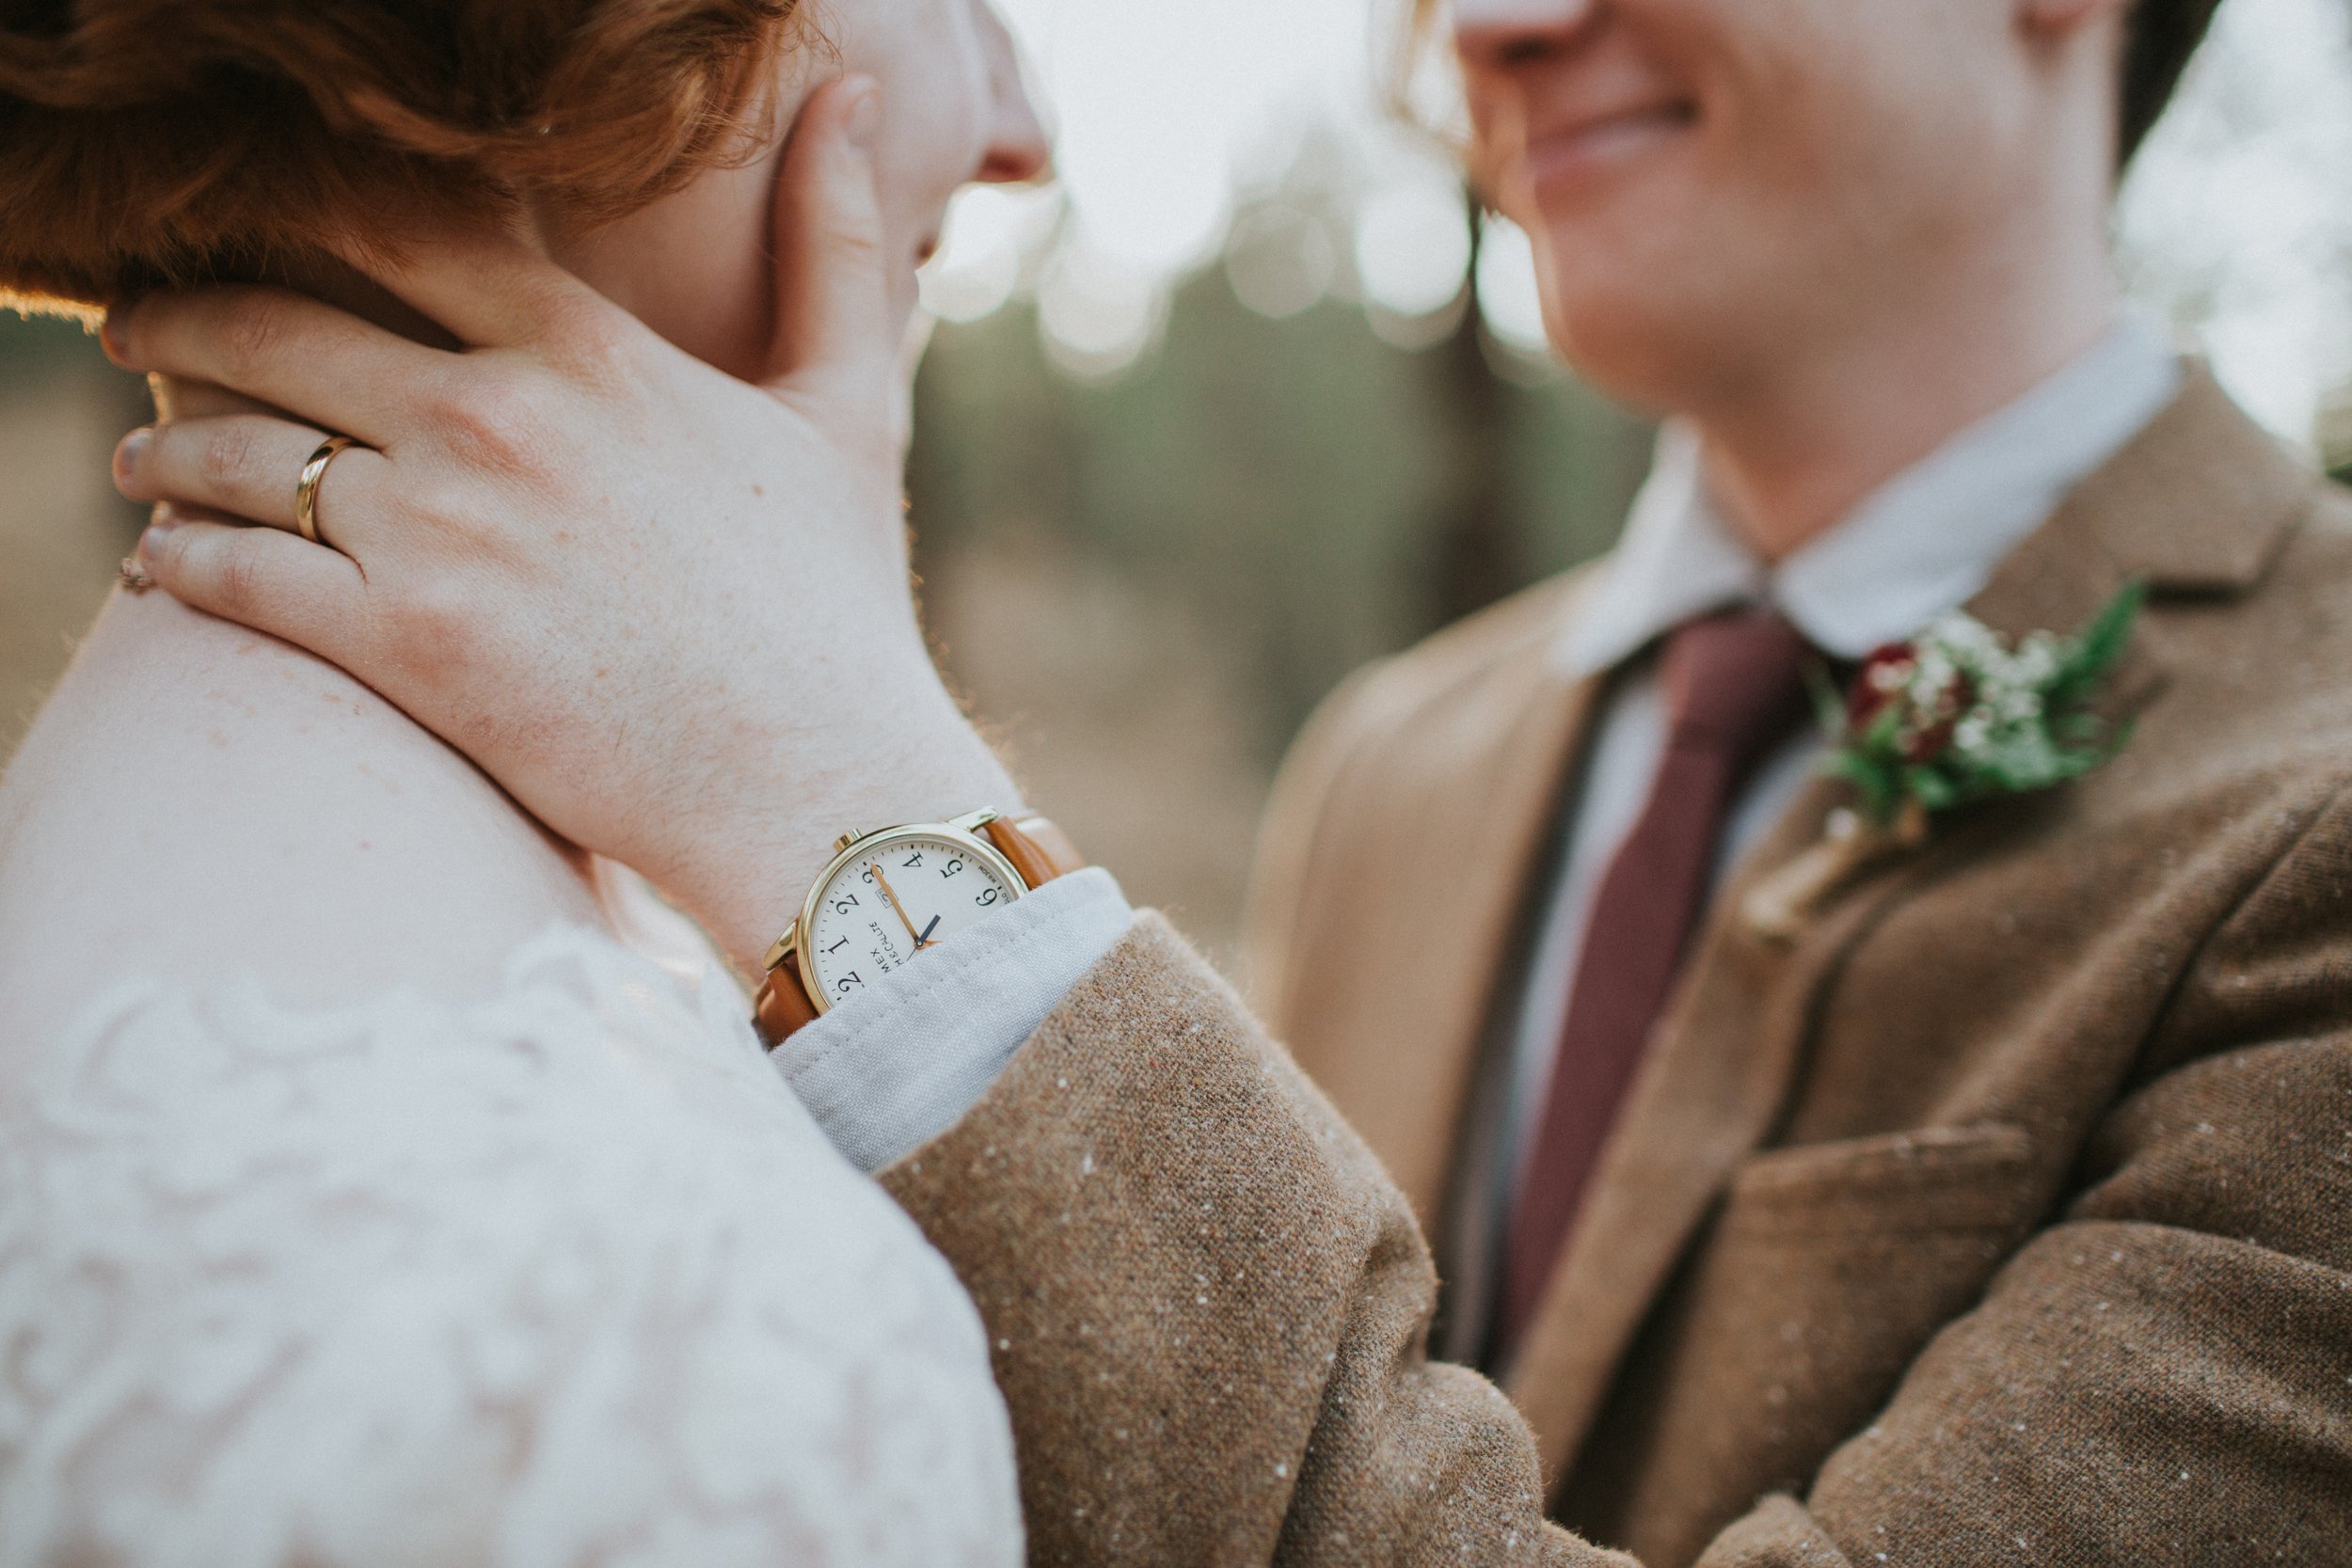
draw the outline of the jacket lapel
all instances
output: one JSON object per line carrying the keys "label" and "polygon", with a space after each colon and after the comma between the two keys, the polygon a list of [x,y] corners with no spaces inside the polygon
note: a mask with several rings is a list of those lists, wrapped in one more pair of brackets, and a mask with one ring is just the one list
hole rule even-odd
{"label": "jacket lapel", "polygon": [[[1422,687],[1380,693],[1410,745],[1383,747],[1359,768],[1342,764],[1300,881],[1311,889],[1271,1010],[1301,1064],[1382,1158],[1426,1229],[1436,1235],[1488,1008],[1554,819],[1562,780],[1588,727],[1597,683],[1567,673],[1552,655],[1562,617],[1546,614],[1539,633],[1472,671],[1451,670]],[[1572,582],[1559,602],[1563,614],[1583,585]]]}
{"label": "jacket lapel", "polygon": [[[1769,1138],[1788,1109],[1825,994],[1856,944],[1947,853],[1965,851],[1947,831],[1917,854],[1873,867],[1825,906],[1793,942],[1773,942],[1750,931],[1740,912],[1747,890],[1810,847],[1845,787],[1823,780],[1808,786],[1719,895],[1677,994],[1600,1164],[1588,1205],[1507,1383],[1537,1433],[1547,1476],[1555,1486],[1578,1455],[1626,1351],[1738,1165]],[[2310,477],[2233,405],[2201,366],[2190,365],[2179,398],[2004,562],[1969,610],[2005,634],[2079,627],[2127,581],[2146,581],[2153,595],[2239,592],[2258,580],[2310,502]],[[2162,642],[2144,628],[2116,678],[2121,692],[2144,699],[2162,684]]]}
{"label": "jacket lapel", "polygon": [[[2144,581],[2154,599],[2231,595],[2257,585],[2313,501],[2313,475],[2235,406],[2201,363],[2191,362],[2180,395],[2122,454],[2078,486],[2049,523],[2009,558],[1969,610],[1993,627],[2014,636],[2037,628],[2071,630],[2085,622],[2126,581]],[[2154,638],[2142,638],[2140,652],[2153,655]]]}

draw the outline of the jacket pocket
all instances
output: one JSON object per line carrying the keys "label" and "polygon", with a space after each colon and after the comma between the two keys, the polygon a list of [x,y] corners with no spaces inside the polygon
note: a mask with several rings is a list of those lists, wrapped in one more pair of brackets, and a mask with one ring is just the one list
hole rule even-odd
{"label": "jacket pocket", "polygon": [[1725,1241],[1813,1236],[2012,1231],[2028,1224],[2043,1199],[2033,1141],[2024,1128],[2004,1122],[1928,1129],[1769,1150],[1753,1157],[1738,1169],[1730,1184],[1722,1224]]}

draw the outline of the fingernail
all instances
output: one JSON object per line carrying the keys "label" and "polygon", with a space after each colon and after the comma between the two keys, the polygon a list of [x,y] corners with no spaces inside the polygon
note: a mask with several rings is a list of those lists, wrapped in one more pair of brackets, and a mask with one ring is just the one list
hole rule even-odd
{"label": "fingernail", "polygon": [[142,427],[128,434],[118,446],[116,456],[116,472],[119,479],[127,479],[135,474],[151,442],[153,433],[151,427]]}
{"label": "fingernail", "polygon": [[850,78],[850,91],[856,96],[847,115],[846,132],[852,144],[861,148],[868,148],[880,127],[882,113],[880,85],[870,77]]}
{"label": "fingernail", "polygon": [[101,345],[118,357],[127,352],[127,333],[150,292],[142,290],[131,292],[109,303],[100,327]]}
{"label": "fingernail", "polygon": [[150,525],[141,532],[136,550],[137,559],[143,563],[151,565],[167,540],[175,523],[167,519],[167,511],[158,507]]}

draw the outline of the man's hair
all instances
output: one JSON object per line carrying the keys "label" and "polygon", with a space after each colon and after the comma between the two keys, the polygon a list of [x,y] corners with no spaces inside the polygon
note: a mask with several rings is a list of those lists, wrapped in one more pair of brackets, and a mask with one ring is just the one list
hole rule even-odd
{"label": "man's hair", "polygon": [[795,0],[0,0],[0,304],[85,308],[162,282],[230,276],[268,277],[291,259],[321,252],[326,236],[390,251],[426,220],[505,217],[526,199],[555,221],[587,223],[626,213],[679,183],[691,171],[750,150],[740,115],[794,23]]}
{"label": "man's hair", "polygon": [[2120,100],[2119,166],[2128,164],[2169,103],[2188,62],[2207,32],[2220,0],[2139,0],[2129,21]]}

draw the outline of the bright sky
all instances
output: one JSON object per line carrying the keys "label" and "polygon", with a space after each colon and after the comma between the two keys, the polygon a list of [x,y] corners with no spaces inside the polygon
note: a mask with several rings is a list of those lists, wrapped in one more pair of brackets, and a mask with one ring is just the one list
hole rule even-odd
{"label": "bright sky", "polygon": [[1002,0],[1008,19],[1027,47],[1059,130],[1058,158],[1062,180],[1092,238],[1113,252],[1162,269],[1198,261],[1217,238],[1224,222],[1232,175],[1251,142],[1285,118],[1319,109],[1336,118],[1359,119],[1369,104],[1367,0]]}
{"label": "bright sky", "polygon": [[[1372,0],[998,0],[1028,52],[1058,130],[1060,191],[1014,196],[990,190],[962,198],[926,293],[942,314],[962,320],[987,313],[1018,290],[1036,290],[1049,346],[1077,373],[1113,373],[1149,347],[1173,278],[1216,259],[1228,241],[1235,189],[1307,125],[1334,127],[1364,170],[1352,243],[1340,256],[1312,226],[1236,235],[1227,267],[1246,303],[1283,315],[1340,287],[1392,324],[1449,303],[1466,258],[1448,172],[1375,107]],[[2134,294],[2178,322],[2243,401],[2281,434],[2304,439],[2322,399],[2352,383],[2352,57],[2345,0],[2225,0],[2215,35],[2127,191],[2120,230]],[[1480,280],[1482,301],[1502,335],[1532,350],[1541,341],[1522,239],[1492,233]]]}

